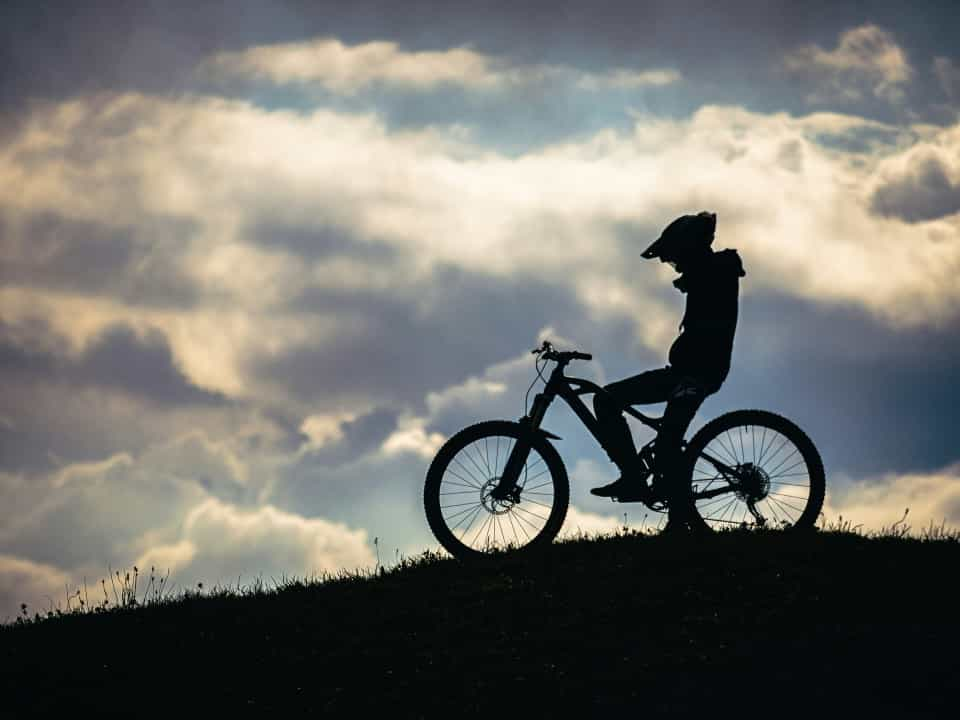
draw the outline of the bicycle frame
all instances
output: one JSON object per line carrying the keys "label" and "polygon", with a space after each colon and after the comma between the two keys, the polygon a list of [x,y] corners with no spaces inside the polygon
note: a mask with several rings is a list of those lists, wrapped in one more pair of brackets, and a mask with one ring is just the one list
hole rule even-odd
{"label": "bicycle frame", "polygon": [[603,393],[612,399],[625,412],[655,430],[659,430],[663,419],[648,416],[636,410],[632,406],[624,405],[610,395],[605,389],[589,380],[566,376],[563,372],[566,363],[557,363],[543,391],[535,396],[531,410],[527,417],[532,428],[539,428],[547,409],[558,396],[566,402],[602,447],[603,445],[601,426],[595,416],[581,399],[582,395]]}
{"label": "bicycle frame", "polygon": [[[604,393],[624,412],[657,431],[662,427],[662,418],[648,416],[621,402],[596,383],[585,379],[565,376],[564,371],[569,359],[558,360],[546,384],[544,390],[536,395],[530,410],[520,421],[534,432],[540,431],[554,438],[560,439],[539,429],[548,408],[558,396],[566,402],[600,445],[604,446],[600,423],[581,398],[582,395]],[[517,480],[530,449],[530,439],[524,442],[517,440],[503,471],[500,482],[493,492],[494,497],[518,499]],[[737,470],[705,452],[701,452],[700,456],[712,464],[729,481],[739,477]],[[696,499],[705,499],[733,491],[732,483],[726,486],[696,493]],[[686,441],[681,441],[681,450],[686,450]]]}

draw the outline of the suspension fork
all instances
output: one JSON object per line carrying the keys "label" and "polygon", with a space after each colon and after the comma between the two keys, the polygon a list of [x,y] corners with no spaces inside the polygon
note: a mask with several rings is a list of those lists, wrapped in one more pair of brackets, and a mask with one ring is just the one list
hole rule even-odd
{"label": "suspension fork", "polygon": [[519,420],[522,431],[514,446],[508,458],[498,484],[491,492],[491,498],[498,500],[509,499],[514,502],[519,502],[519,489],[517,485],[521,472],[527,460],[535,436],[546,412],[554,398],[554,394],[550,392],[542,392],[535,396],[530,412]]}

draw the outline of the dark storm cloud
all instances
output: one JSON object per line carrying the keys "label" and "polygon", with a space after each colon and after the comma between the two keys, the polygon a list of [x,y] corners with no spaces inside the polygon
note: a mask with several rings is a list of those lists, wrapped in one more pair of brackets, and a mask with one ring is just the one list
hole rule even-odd
{"label": "dark storm cloud", "polygon": [[[960,20],[960,6],[947,2],[906,5],[894,2],[872,3],[868,18],[858,4],[825,2],[802,3],[751,1],[721,4],[676,0],[637,3],[614,0],[591,2],[528,2],[454,3],[432,0],[411,4],[382,0],[348,3],[301,0],[215,4],[175,0],[157,5],[102,0],[81,5],[8,1],[0,12],[0,106],[15,117],[29,97],[64,97],[106,89],[181,92],[194,86],[193,70],[207,55],[261,44],[297,41],[319,36],[333,36],[352,44],[379,39],[392,40],[411,50],[440,49],[468,45],[480,52],[510,57],[519,62],[565,64],[593,70],[616,66],[677,68],[689,82],[684,93],[651,94],[646,110],[660,114],[685,114],[704,103],[736,103],[758,110],[804,110],[805,89],[789,76],[774,71],[786,51],[810,43],[832,48],[840,32],[870,21],[893,32],[918,67],[929,68],[935,56],[955,56],[953,30]],[[931,71],[917,77],[911,90],[922,96],[941,91]],[[538,121],[535,97],[511,109]],[[418,114],[415,105],[393,110],[397,119]],[[881,116],[890,110],[878,106],[870,109]]]}
{"label": "dark storm cloud", "polygon": [[387,265],[395,261],[398,255],[397,249],[388,245],[360,238],[348,228],[332,225],[320,228],[303,226],[287,222],[280,218],[273,219],[261,218],[258,222],[247,230],[245,234],[252,241],[265,248],[283,250],[309,260],[324,258],[344,257]]}
{"label": "dark storm cloud", "polygon": [[453,385],[533,346],[538,330],[551,324],[559,333],[587,341],[612,329],[622,331],[622,343],[632,337],[625,323],[614,322],[600,329],[569,289],[524,276],[499,278],[450,267],[440,267],[423,280],[419,294],[385,298],[379,294],[312,289],[298,299],[298,307],[332,313],[345,324],[333,344],[317,343],[262,362],[255,371],[263,377],[282,382],[296,395],[307,399],[333,401],[338,398],[373,397],[383,404],[421,406],[426,392]]}
{"label": "dark storm cloud", "polygon": [[960,438],[954,430],[960,426],[960,315],[941,327],[896,329],[856,308],[819,305],[764,293],[743,298],[731,374],[727,384],[709,404],[712,413],[735,407],[765,407],[796,420],[820,446],[829,474],[844,473],[855,477],[891,472],[936,470],[960,459]]}
{"label": "dark storm cloud", "polygon": [[538,330],[551,319],[574,313],[577,303],[563,288],[544,286],[531,282],[491,278],[448,267],[433,272],[423,284],[421,295],[388,300],[378,294],[330,292],[315,288],[300,298],[299,306],[335,313],[340,319],[358,318],[355,326],[346,325],[333,345],[317,345],[292,351],[263,366],[260,371],[270,378],[282,379],[295,392],[308,397],[342,392],[346,397],[360,392],[397,403],[421,403],[426,391],[454,383],[530,345]]}
{"label": "dark storm cloud", "polygon": [[952,60],[947,57],[938,57],[934,59],[933,67],[937,78],[944,92],[949,100],[954,101],[960,100],[960,66],[957,61]]}
{"label": "dark storm cloud", "polygon": [[369,455],[341,465],[332,465],[309,453],[284,470],[282,481],[273,490],[269,501],[275,506],[307,517],[318,516],[357,527],[367,528],[370,536],[391,537],[393,542],[410,543],[422,538],[428,544],[422,506],[422,483],[428,461],[413,453],[394,456]]}
{"label": "dark storm cloud", "polygon": [[21,345],[14,341],[14,334],[8,326],[0,323],[0,370],[7,381],[15,377],[17,382],[54,383],[77,387],[93,386],[109,390],[121,390],[161,404],[221,404],[226,398],[194,386],[176,366],[168,343],[164,335],[155,329],[142,337],[129,327],[113,326],[99,334],[79,356],[52,353],[47,349],[37,349]]}
{"label": "dark storm cloud", "polygon": [[937,155],[926,155],[915,158],[905,172],[891,178],[877,188],[871,199],[871,206],[874,212],[889,217],[898,217],[908,222],[918,222],[935,219],[960,211],[960,184],[952,181],[942,160]]}
{"label": "dark storm cloud", "polygon": [[307,465],[330,468],[355,460],[378,448],[396,427],[398,413],[387,409],[378,409],[341,424],[342,438],[323,446],[306,452],[301,462]]}
{"label": "dark storm cloud", "polygon": [[828,148],[853,153],[869,153],[877,146],[893,148],[897,142],[903,138],[906,132],[902,127],[890,126],[877,126],[865,125],[860,127],[847,128],[841,133],[816,133],[812,137],[818,144]]}
{"label": "dark storm cloud", "polygon": [[26,215],[0,214],[0,239],[7,247],[6,257],[0,268],[0,283],[9,287],[41,288],[97,296],[106,296],[138,306],[184,307],[195,304],[199,291],[177,263],[176,257],[184,251],[196,229],[192,222],[174,218],[142,217],[136,227],[119,228],[100,223],[67,218],[51,211]]}
{"label": "dark storm cloud", "polygon": [[0,414],[10,422],[0,426],[0,456],[3,470],[48,469],[62,461],[99,459],[105,455],[130,448],[131,438],[127,432],[117,432],[107,399],[118,392],[146,401],[159,408],[224,406],[227,399],[193,386],[174,364],[169,346],[161,334],[153,331],[142,338],[128,327],[114,326],[93,340],[80,356],[68,355],[65,342],[39,323],[29,326],[0,325]]}

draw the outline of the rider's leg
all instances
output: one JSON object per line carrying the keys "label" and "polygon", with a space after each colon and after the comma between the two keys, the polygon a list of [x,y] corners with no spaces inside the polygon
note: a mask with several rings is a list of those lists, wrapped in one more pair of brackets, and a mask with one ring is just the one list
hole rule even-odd
{"label": "rider's leg", "polygon": [[676,375],[669,367],[650,371],[606,385],[603,389],[609,394],[597,393],[594,397],[594,405],[595,413],[601,427],[601,443],[611,460],[625,473],[635,469],[637,462],[637,452],[629,426],[622,412],[623,405],[665,402],[678,381]]}
{"label": "rider's leg", "polygon": [[681,444],[689,424],[711,389],[686,377],[678,383],[672,391],[664,412],[662,424],[657,436],[654,448],[658,480],[655,487],[657,494],[666,498],[671,508],[671,516],[685,508],[681,502],[674,502],[683,490],[686,479],[683,475]]}

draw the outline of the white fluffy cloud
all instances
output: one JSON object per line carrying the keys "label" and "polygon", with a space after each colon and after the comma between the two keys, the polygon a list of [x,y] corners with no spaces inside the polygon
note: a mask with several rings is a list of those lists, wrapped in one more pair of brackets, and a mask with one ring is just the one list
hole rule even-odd
{"label": "white fluffy cloud", "polygon": [[960,125],[941,131],[915,144],[903,152],[882,161],[878,168],[876,185],[871,200],[872,207],[881,214],[902,219],[912,223],[932,220],[960,213]]}
{"label": "white fluffy cloud", "polygon": [[866,24],[843,32],[839,37],[836,49],[827,50],[817,45],[804,46],[787,55],[786,64],[788,69],[795,72],[811,74],[820,81],[820,89],[809,98],[815,102],[840,99],[853,100],[860,99],[866,89],[876,97],[896,102],[903,98],[903,87],[910,79],[913,71],[904,51],[889,32],[873,24]]}
{"label": "white fluffy cloud", "polygon": [[20,611],[21,604],[26,604],[28,614],[32,616],[33,612],[44,612],[58,607],[65,608],[66,598],[71,582],[70,576],[56,567],[9,555],[0,555],[0,622],[11,622]]}
{"label": "white fluffy cloud", "polygon": [[305,518],[267,505],[254,508],[240,508],[209,497],[185,514],[178,537],[171,542],[151,546],[136,560],[139,567],[169,568],[181,583],[204,582],[209,585],[218,580],[246,577],[247,582],[257,575],[272,576],[304,577],[342,569],[372,567],[375,562],[365,530],[355,529],[320,518]]}
{"label": "white fluffy cloud", "polygon": [[960,465],[954,464],[937,472],[894,474],[839,485],[837,489],[829,485],[824,511],[827,521],[837,521],[840,516],[856,525],[861,525],[866,530],[889,528],[903,519],[907,510],[906,523],[916,532],[933,525],[938,527],[942,524],[953,530],[960,528]]}
{"label": "white fluffy cloud", "polygon": [[[14,321],[25,313],[43,313],[64,335],[81,339],[113,322],[160,328],[169,336],[178,364],[197,385],[235,395],[272,390],[254,385],[246,369],[252,359],[269,357],[292,347],[331,341],[361,319],[288,305],[304,289],[414,296],[425,272],[443,263],[498,276],[531,273],[568,285],[590,308],[637,317],[637,335],[652,346],[662,345],[672,330],[657,311],[635,316],[631,308],[654,304],[655,272],[639,277],[628,247],[617,243],[617,228],[634,226],[644,242],[676,213],[707,207],[720,212],[719,243],[742,249],[748,273],[745,291],[769,287],[822,301],[854,302],[898,321],[929,323],[955,307],[958,291],[949,269],[959,255],[956,214],[911,225],[872,213],[870,194],[892,162],[912,152],[908,144],[855,155],[824,147],[816,138],[826,133],[841,137],[873,127],[873,123],[836,115],[766,115],[730,107],[706,107],[679,122],[639,116],[632,133],[605,133],[507,158],[438,132],[392,132],[377,117],[319,110],[305,115],[208,98],[173,100],[129,95],[46,106],[33,115],[0,155],[0,202],[10,214],[51,212],[128,229],[135,244],[144,217],[179,217],[196,225],[188,244],[171,259],[201,296],[189,309],[140,308],[106,297],[14,287],[2,290],[3,317]],[[303,260],[280,247],[262,247],[250,228],[277,216],[308,231],[336,226],[349,229],[359,249],[373,239],[396,250],[389,274],[380,261],[323,257]],[[954,128],[923,135],[949,152],[958,142]],[[163,243],[153,240],[154,253],[166,252]]]}
{"label": "white fluffy cloud", "polygon": [[[639,264],[638,251],[676,214],[708,208],[720,213],[719,245],[740,248],[748,270],[743,293],[771,290],[819,302],[857,305],[892,323],[935,325],[957,311],[960,217],[916,168],[935,156],[950,183],[957,182],[958,128],[891,128],[853,116],[821,113],[800,117],[709,105],[680,120],[638,114],[630,131],[607,131],[509,155],[489,150],[458,128],[393,129],[376,113],[269,110],[250,103],[207,96],[158,97],[130,92],[36,104],[0,146],[0,261],[6,271],[0,289],[0,319],[29,347],[34,326],[64,338],[64,353],[79,356],[108,328],[121,323],[139,337],[158,329],[169,342],[172,366],[195,385],[229,395],[230,406],[158,411],[130,397],[39,386],[30,401],[52,420],[119,436],[136,426],[139,446],[78,454],[98,461],[75,463],[38,477],[0,473],[0,550],[8,562],[0,572],[37,596],[67,578],[137,561],[171,567],[211,584],[221,573],[293,573],[370,562],[362,529],[334,522],[335,504],[314,506],[314,517],[299,516],[295,496],[280,511],[278,466],[345,446],[352,427],[378,407],[397,428],[364,430],[382,478],[402,466],[411,488],[447,431],[477,417],[517,417],[531,368],[528,354],[453,375],[416,396],[420,409],[391,405],[364,384],[380,382],[382,388],[423,369],[399,362],[389,378],[356,349],[366,332],[386,356],[400,340],[443,354],[456,347],[455,324],[442,326],[445,341],[415,337],[401,315],[427,316],[449,300],[431,281],[443,269],[487,285],[536,282],[577,300],[593,322],[627,318],[637,343],[661,352],[676,331],[676,308],[663,305],[668,270]],[[326,83],[336,93],[380,83],[419,89],[446,83],[477,88],[560,77],[587,90],[665,83],[675,78],[618,71],[593,76],[566,68],[515,68],[465,49],[421,55],[378,44],[374,47],[323,45],[320,51],[342,58],[335,73],[307,63],[277,66],[275,80]],[[906,71],[880,41],[855,38],[814,56],[822,66],[873,78],[871,88],[889,97]],[[89,247],[117,250],[123,283],[71,283],[43,272],[73,244],[86,268]],[[304,376],[322,390],[305,400],[282,371],[268,377],[257,369],[299,351],[306,352]],[[346,360],[336,376],[313,375],[312,359],[340,347]],[[66,228],[44,244],[34,243],[33,217],[62,217]],[[302,485],[325,500],[337,496],[315,477],[323,458],[302,468]],[[601,529],[619,521],[578,509],[567,523]],[[82,245],[68,223],[85,223],[103,234]],[[167,281],[159,301],[146,302],[140,290],[157,278]],[[26,424],[5,412],[0,424],[9,433]],[[365,477],[351,485],[351,502],[361,502]],[[292,227],[303,241],[276,239]]]}
{"label": "white fluffy cloud", "polygon": [[667,85],[678,81],[680,77],[676,71],[659,69],[642,71],[620,68],[601,73],[586,72],[563,66],[535,65],[520,65],[464,47],[435,51],[406,51],[393,42],[379,41],[347,46],[336,38],[316,38],[309,41],[258,46],[241,51],[220,53],[205,63],[202,72],[216,76],[248,76],[265,79],[277,84],[300,83],[315,83],[335,93],[352,94],[374,85],[391,86],[407,90],[425,90],[445,86],[457,86],[473,90],[490,90],[537,84],[547,81],[560,81],[582,90],[627,89]]}
{"label": "white fluffy cloud", "polygon": [[617,531],[625,526],[623,518],[618,519],[614,517],[581,510],[574,505],[570,505],[563,525],[558,536],[560,538],[582,535],[606,534]]}
{"label": "white fluffy cloud", "polygon": [[[207,586],[262,574],[266,578],[285,575],[302,577],[323,571],[370,566],[374,562],[365,531],[320,517],[306,517],[276,508],[262,499],[275,467],[258,453],[243,452],[242,432],[225,441],[213,441],[196,430],[170,441],[157,443],[136,457],[125,452],[97,462],[75,463],[49,475],[30,479],[0,474],[3,493],[19,499],[0,508],[0,545],[7,555],[0,555],[0,601],[26,602],[33,608],[50,594],[55,605],[64,603],[68,584],[73,592],[85,579],[94,583],[111,568],[129,568],[136,563],[143,572],[152,566],[182,587],[202,580]],[[0,606],[0,615],[12,608]]]}

